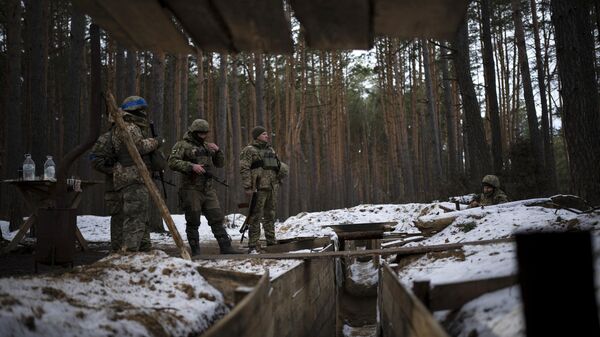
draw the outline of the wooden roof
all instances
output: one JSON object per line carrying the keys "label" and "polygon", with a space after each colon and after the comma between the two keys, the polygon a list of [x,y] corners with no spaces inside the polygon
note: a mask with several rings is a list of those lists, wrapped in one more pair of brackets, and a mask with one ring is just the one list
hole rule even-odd
{"label": "wooden roof", "polygon": [[[253,51],[280,54],[290,54],[293,50],[293,44],[290,20],[285,14],[283,0],[73,0],[74,4],[83,12],[91,16],[98,25],[110,33],[112,37],[129,48],[147,50],[159,50],[175,53],[193,53],[192,44],[205,51]],[[451,39],[466,12],[468,0],[290,0],[294,16],[299,20],[309,48],[324,50],[371,49],[375,35],[408,38],[418,37],[440,39]]]}

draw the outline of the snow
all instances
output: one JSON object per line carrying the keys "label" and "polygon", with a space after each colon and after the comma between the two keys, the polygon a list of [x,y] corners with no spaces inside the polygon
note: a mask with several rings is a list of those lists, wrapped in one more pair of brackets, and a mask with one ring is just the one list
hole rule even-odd
{"label": "snow", "polygon": [[[454,213],[459,216],[447,227],[431,237],[421,241],[407,244],[406,246],[425,246],[448,243],[468,242],[510,237],[517,233],[540,232],[561,232],[573,230],[591,230],[596,257],[600,256],[600,213],[578,214],[564,210],[559,210],[527,205],[542,199],[535,199],[461,211]],[[413,281],[429,280],[433,285],[513,275],[517,274],[516,246],[514,242],[465,246],[461,249],[442,253],[429,253],[413,261],[399,270],[398,277],[411,290]],[[456,336],[524,336],[524,321],[521,301],[518,287],[514,286],[483,295],[471,301],[458,310],[451,323],[445,324],[451,335]],[[597,299],[600,304],[600,258],[596,258],[595,266],[596,276]],[[437,216],[428,215],[421,218],[431,220]],[[448,213],[440,216],[448,216],[453,214]]]}
{"label": "snow", "polygon": [[198,272],[196,263],[182,259],[169,257],[162,250],[128,255],[111,255],[89,266],[77,267],[65,274],[0,279],[0,336],[136,336],[159,335],[166,330],[170,336],[185,336],[202,333],[213,323],[228,312],[221,293],[211,286]]}
{"label": "snow", "polygon": [[[35,334],[52,336],[65,335],[90,335],[87,329],[98,335],[141,335],[151,328],[133,319],[124,319],[129,308],[122,305],[118,313],[114,304],[118,300],[140,308],[142,313],[155,315],[162,325],[182,335],[201,330],[227,311],[220,295],[195,270],[198,266],[262,275],[267,268],[272,280],[300,264],[300,260],[262,260],[250,258],[243,260],[220,260],[191,262],[169,257],[157,250],[148,254],[118,256],[112,255],[100,261],[99,267],[87,266],[64,275],[0,279],[0,328],[0,335],[30,336]],[[451,216],[457,217],[449,226],[429,238],[409,236],[404,242],[417,239],[422,241],[406,243],[406,247],[477,241],[510,237],[517,233],[544,231],[591,230],[596,256],[600,256],[600,213],[582,214],[529,205],[533,202],[548,199],[535,199],[479,208],[456,210],[453,202],[365,205],[312,213],[303,212],[275,225],[277,239],[309,237],[337,237],[329,226],[352,223],[395,222],[392,234],[420,234],[415,221]],[[433,285],[513,275],[517,273],[516,248],[512,241],[485,245],[470,245],[454,251],[427,254],[414,260],[399,271],[399,279],[410,289],[414,280],[430,280]],[[486,294],[469,302],[452,315],[452,323],[445,324],[453,336],[468,336],[476,333],[480,336],[524,336],[524,327],[519,289],[515,286]],[[79,216],[77,224],[84,237],[90,242],[109,242],[109,217]],[[349,275],[355,283],[370,286],[377,282],[377,269],[371,261],[349,264]],[[226,229],[235,241],[240,239],[239,229],[245,218],[242,214],[231,214],[226,217]],[[168,235],[152,233],[151,238],[154,246],[174,246],[173,239]],[[215,241],[206,219],[202,216],[200,230],[201,241]],[[185,242],[185,220],[183,215],[173,215],[177,229]],[[0,220],[0,228],[5,239],[12,239],[17,232],[8,233],[8,223]],[[359,329],[344,325],[344,335],[360,335]],[[600,257],[595,262],[597,290],[600,288]],[[98,276],[82,282],[87,269],[94,270]],[[181,284],[190,284],[192,291],[182,291]],[[147,284],[159,276],[162,283],[153,282],[153,289]],[[439,313],[435,315],[442,321],[447,314]],[[171,274],[163,276],[163,269],[173,270]],[[195,293],[192,300],[187,299],[187,293]],[[36,331],[28,329],[34,321]],[[57,330],[67,324],[70,329]],[[56,289],[67,295],[63,298],[61,292],[47,289]],[[100,266],[107,267],[102,273]],[[600,304],[600,289],[597,296]]]}

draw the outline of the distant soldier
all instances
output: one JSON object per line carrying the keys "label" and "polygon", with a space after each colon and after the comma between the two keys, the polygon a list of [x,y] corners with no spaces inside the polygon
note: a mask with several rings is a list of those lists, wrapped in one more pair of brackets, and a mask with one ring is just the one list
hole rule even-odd
{"label": "distant soldier", "polygon": [[212,184],[212,167],[224,167],[224,155],[217,145],[206,141],[209,131],[209,123],[202,119],[195,119],[183,138],[175,144],[168,159],[169,168],[182,174],[181,184],[179,190],[179,198],[180,206],[185,213],[187,238],[193,255],[198,255],[200,251],[198,230],[203,212],[219,245],[221,254],[237,254],[241,252],[231,246],[231,239],[223,227],[224,216],[219,203],[216,192]]}
{"label": "distant soldier", "polygon": [[[113,182],[115,191],[119,193],[123,203],[123,211],[122,250],[131,251],[150,251],[151,245],[148,224],[151,204],[148,189],[144,184],[139,171],[129,153],[123,140],[124,136],[119,128],[115,128],[111,137],[116,155],[116,163],[113,170]],[[137,149],[148,169],[151,170],[151,156],[163,142],[156,138],[150,138],[148,132],[148,125],[146,112],[147,104],[143,98],[138,96],[130,96],[124,100],[120,108],[126,112],[123,116],[126,126],[126,131],[130,134]]]}
{"label": "distant soldier", "polygon": [[282,179],[286,177],[288,173],[288,166],[279,160],[274,150],[269,143],[269,136],[265,128],[261,126],[256,126],[251,133],[254,140],[242,150],[240,157],[240,173],[242,178],[242,182],[246,195],[250,196],[256,191],[256,202],[249,221],[249,233],[248,252],[253,253],[260,249],[259,240],[261,231],[260,226],[261,219],[265,235],[267,245],[273,245],[277,244],[274,227],[277,191]]}
{"label": "distant soldier", "polygon": [[123,201],[121,195],[114,189],[113,178],[113,171],[117,158],[112,141],[112,135],[114,131],[114,123],[108,131],[100,136],[94,145],[90,153],[89,158],[94,169],[105,174],[105,182],[104,186],[105,190],[104,196],[105,208],[111,217],[110,222],[110,229],[111,251],[115,252],[121,249],[123,238],[122,239],[123,221]]}
{"label": "distant soldier", "polygon": [[486,175],[482,180],[482,193],[475,198],[470,204],[469,207],[473,207],[493,205],[509,202],[507,195],[500,188],[500,182],[498,177],[494,175]]}

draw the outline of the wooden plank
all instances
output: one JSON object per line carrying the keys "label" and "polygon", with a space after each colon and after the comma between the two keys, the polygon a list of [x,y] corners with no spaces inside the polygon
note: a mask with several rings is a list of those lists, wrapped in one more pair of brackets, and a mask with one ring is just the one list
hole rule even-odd
{"label": "wooden plank", "polygon": [[486,293],[491,292],[517,284],[517,275],[511,275],[509,276],[499,277],[484,279],[444,284],[435,285],[429,290],[428,306],[431,311],[446,310],[455,309],[460,307],[466,303]]}
{"label": "wooden plank", "polygon": [[292,242],[284,243],[265,247],[265,251],[269,253],[278,253],[309,249],[311,249],[323,247],[331,243],[331,239],[327,237],[323,237],[321,238],[317,238]]}
{"label": "wooden plank", "polygon": [[343,1],[335,0],[290,0],[295,14],[304,29],[304,36],[309,47],[324,50],[355,49],[370,49],[373,44],[373,38],[371,20],[371,8],[369,0],[347,0]]}
{"label": "wooden plank", "polygon": [[461,248],[466,245],[481,245],[494,244],[514,241],[514,238],[511,237],[507,238],[476,241],[460,243],[446,244],[415,247],[401,247],[386,249],[378,249],[355,251],[339,251],[312,253],[279,253],[251,254],[229,255],[202,255],[193,257],[196,260],[211,260],[228,259],[235,260],[258,259],[306,259],[329,258],[346,258],[362,256],[391,255],[412,255],[451,250]]}
{"label": "wooden plank", "polygon": [[163,8],[158,0],[73,0],[83,11],[94,19],[98,18],[97,24],[112,34],[114,38],[131,49],[137,49],[192,54],[193,50],[182,32],[177,28],[172,20],[170,13]]}
{"label": "wooden plank", "polygon": [[229,31],[225,23],[216,11],[210,0],[198,0],[194,1],[184,0],[164,0],[165,5],[170,9],[187,32],[194,41],[195,45],[204,51],[224,52],[235,50]]}
{"label": "wooden plank", "polygon": [[380,323],[385,337],[391,336],[438,337],[447,337],[448,335],[437,321],[420,301],[403,287],[394,271],[385,263],[382,268],[382,295],[381,304],[382,322]]}
{"label": "wooden plank", "polygon": [[283,3],[279,0],[249,0],[245,1],[231,0],[221,0],[212,2],[228,27],[233,43],[235,50],[240,51],[250,51],[283,54],[291,54],[293,51],[293,42],[291,38],[291,31],[289,18],[287,18],[283,10]]}
{"label": "wooden plank", "polygon": [[184,259],[191,260],[191,256],[185,247],[169,211],[156,185],[152,179],[145,164],[144,164],[130,134],[127,130],[122,116],[124,112],[117,105],[112,93],[108,92],[106,103],[117,128],[121,129],[121,134],[124,136],[122,140],[126,147],[129,154],[133,160],[144,183],[149,192],[151,198],[160,212],[179,250],[181,255]]}
{"label": "wooden plank", "polygon": [[374,0],[374,31],[375,35],[382,35],[410,39],[417,37],[440,39],[444,39],[448,40],[453,38],[458,28],[466,13],[468,0],[406,0],[402,1],[392,0]]}
{"label": "wooden plank", "polygon": [[268,270],[260,279],[250,294],[244,297],[239,304],[234,307],[225,317],[218,321],[205,332],[201,335],[205,337],[236,336],[261,337],[263,336],[268,337],[274,336],[274,326],[271,312],[272,308],[269,298],[270,284]]}

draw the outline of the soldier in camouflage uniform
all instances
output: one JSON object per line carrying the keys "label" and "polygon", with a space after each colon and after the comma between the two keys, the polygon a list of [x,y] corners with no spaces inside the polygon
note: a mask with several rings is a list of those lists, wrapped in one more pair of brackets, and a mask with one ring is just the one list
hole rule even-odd
{"label": "soldier in camouflage uniform", "polygon": [[482,193],[478,196],[471,202],[469,206],[472,207],[494,205],[509,202],[508,198],[504,191],[501,190],[500,186],[500,182],[498,177],[494,175],[486,175],[482,180]]}
{"label": "soldier in camouflage uniform", "polygon": [[195,119],[183,138],[175,144],[168,159],[169,168],[182,174],[181,185],[179,189],[179,203],[185,214],[187,239],[193,255],[198,255],[200,251],[198,230],[202,213],[204,213],[212,232],[218,242],[221,254],[236,254],[241,252],[231,246],[231,239],[223,227],[224,217],[215,190],[212,184],[212,167],[224,167],[224,154],[215,143],[206,142],[206,138],[209,132],[209,125],[207,121],[202,119]]}
{"label": "soldier in camouflage uniform", "polygon": [[91,150],[89,158],[94,169],[105,174],[105,191],[104,196],[105,206],[108,212],[111,216],[110,225],[111,247],[111,251],[115,252],[121,249],[123,238],[122,239],[123,221],[123,203],[121,195],[114,189],[113,178],[113,172],[116,161],[116,154],[111,140],[114,128],[113,124],[110,130],[99,137]]}
{"label": "soldier in camouflage uniform", "polygon": [[[150,211],[150,199],[148,189],[144,184],[140,174],[123,141],[122,131],[116,127],[112,134],[112,141],[116,155],[116,163],[113,170],[113,182],[115,191],[119,193],[123,203],[123,211],[122,250],[131,251],[148,251],[151,246],[148,224]],[[151,154],[156,151],[162,142],[158,139],[150,138],[148,134],[148,124],[145,109],[147,105],[146,101],[138,96],[132,96],[125,99],[121,107],[124,112],[123,118],[126,125],[126,130],[131,136],[137,149],[148,169],[151,165]]]}
{"label": "soldier in camouflage uniform", "polygon": [[261,126],[257,126],[252,131],[253,141],[242,150],[240,157],[240,172],[245,193],[250,197],[256,190],[256,203],[251,215],[249,222],[249,235],[248,252],[252,253],[260,249],[259,240],[261,231],[260,226],[261,219],[265,235],[267,245],[273,245],[277,244],[274,227],[277,191],[282,179],[286,177],[288,172],[288,166],[279,160],[274,150],[269,143],[269,136],[265,128]]}

